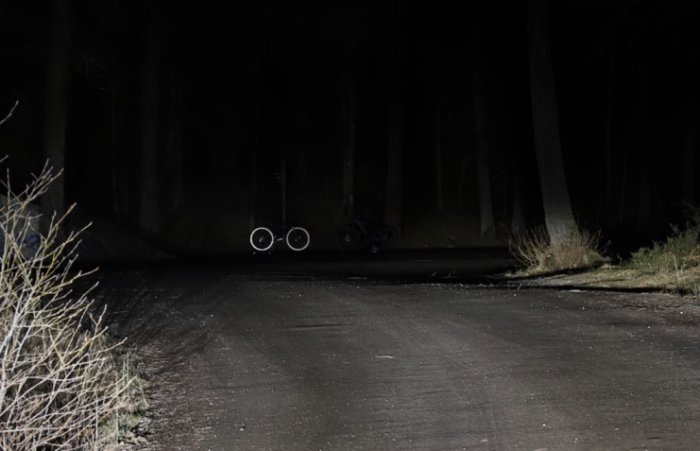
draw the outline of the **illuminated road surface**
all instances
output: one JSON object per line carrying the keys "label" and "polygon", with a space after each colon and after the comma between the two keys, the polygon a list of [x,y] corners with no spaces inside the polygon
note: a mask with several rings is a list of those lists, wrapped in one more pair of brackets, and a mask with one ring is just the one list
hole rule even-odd
{"label": "illuminated road surface", "polygon": [[221,267],[105,271],[98,299],[109,301],[120,332],[138,346],[152,395],[152,446],[165,450],[328,450],[591,449],[694,449],[700,441],[700,335],[693,315],[679,306],[656,311],[644,305],[674,299],[663,295],[592,293],[546,290],[514,290],[473,284],[414,282],[366,279],[359,277],[303,277],[296,271],[260,272]]}

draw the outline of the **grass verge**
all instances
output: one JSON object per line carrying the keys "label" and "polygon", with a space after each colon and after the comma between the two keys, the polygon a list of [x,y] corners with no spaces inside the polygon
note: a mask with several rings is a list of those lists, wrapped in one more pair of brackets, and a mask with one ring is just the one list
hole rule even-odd
{"label": "grass verge", "polygon": [[[678,293],[689,296],[696,300],[700,300],[700,222],[696,219],[682,228],[675,226],[671,227],[671,233],[665,241],[653,242],[651,246],[642,248],[632,254],[629,260],[617,265],[607,264],[577,273],[560,273],[537,278],[536,284],[547,286],[574,287],[604,289],[648,290]],[[525,270],[517,275],[523,276],[538,275],[537,271]]]}

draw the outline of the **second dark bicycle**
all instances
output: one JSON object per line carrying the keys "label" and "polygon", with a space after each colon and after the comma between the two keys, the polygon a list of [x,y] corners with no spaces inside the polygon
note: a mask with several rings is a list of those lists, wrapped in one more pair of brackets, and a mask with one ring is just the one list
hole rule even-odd
{"label": "second dark bicycle", "polygon": [[373,253],[377,252],[382,248],[388,247],[394,244],[398,237],[397,231],[391,226],[387,224],[372,222],[360,219],[355,219],[342,227],[337,236],[337,240],[340,246],[346,250],[361,250],[366,249]]}

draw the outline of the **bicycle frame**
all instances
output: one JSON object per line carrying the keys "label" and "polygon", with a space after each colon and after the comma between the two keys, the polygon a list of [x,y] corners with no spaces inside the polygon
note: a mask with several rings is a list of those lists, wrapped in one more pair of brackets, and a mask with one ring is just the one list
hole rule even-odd
{"label": "bicycle frame", "polygon": [[276,235],[273,231],[271,227],[259,226],[252,230],[249,236],[249,242],[252,248],[258,252],[270,252],[277,242],[283,241],[289,249],[296,252],[300,252],[306,250],[310,243],[310,235],[307,229],[300,226],[287,226],[287,182],[286,165],[283,161],[281,171],[273,173],[273,177],[281,186],[281,208],[282,222],[281,233]]}
{"label": "bicycle frame", "polygon": [[272,250],[276,243],[284,242],[289,250],[300,252],[306,250],[310,243],[310,235],[307,229],[299,226],[293,226],[283,230],[282,235],[277,235],[268,227],[261,226],[253,230],[249,237],[249,241],[254,250],[260,252],[267,252]]}

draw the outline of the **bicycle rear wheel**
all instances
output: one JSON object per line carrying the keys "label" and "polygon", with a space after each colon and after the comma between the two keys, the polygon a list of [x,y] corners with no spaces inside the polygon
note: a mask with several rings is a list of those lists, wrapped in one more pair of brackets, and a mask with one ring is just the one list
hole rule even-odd
{"label": "bicycle rear wheel", "polygon": [[291,250],[299,252],[305,250],[309,246],[310,242],[310,234],[305,228],[296,226],[298,227],[292,227],[287,233],[285,237],[286,244]]}
{"label": "bicycle rear wheel", "polygon": [[269,228],[265,227],[258,227],[251,232],[249,239],[250,243],[254,250],[261,252],[265,252],[272,248],[274,241],[274,234]]}
{"label": "bicycle rear wheel", "polygon": [[396,230],[392,225],[384,224],[379,227],[377,234],[378,238],[382,245],[387,246],[391,246],[395,244],[398,238],[398,234]]}

